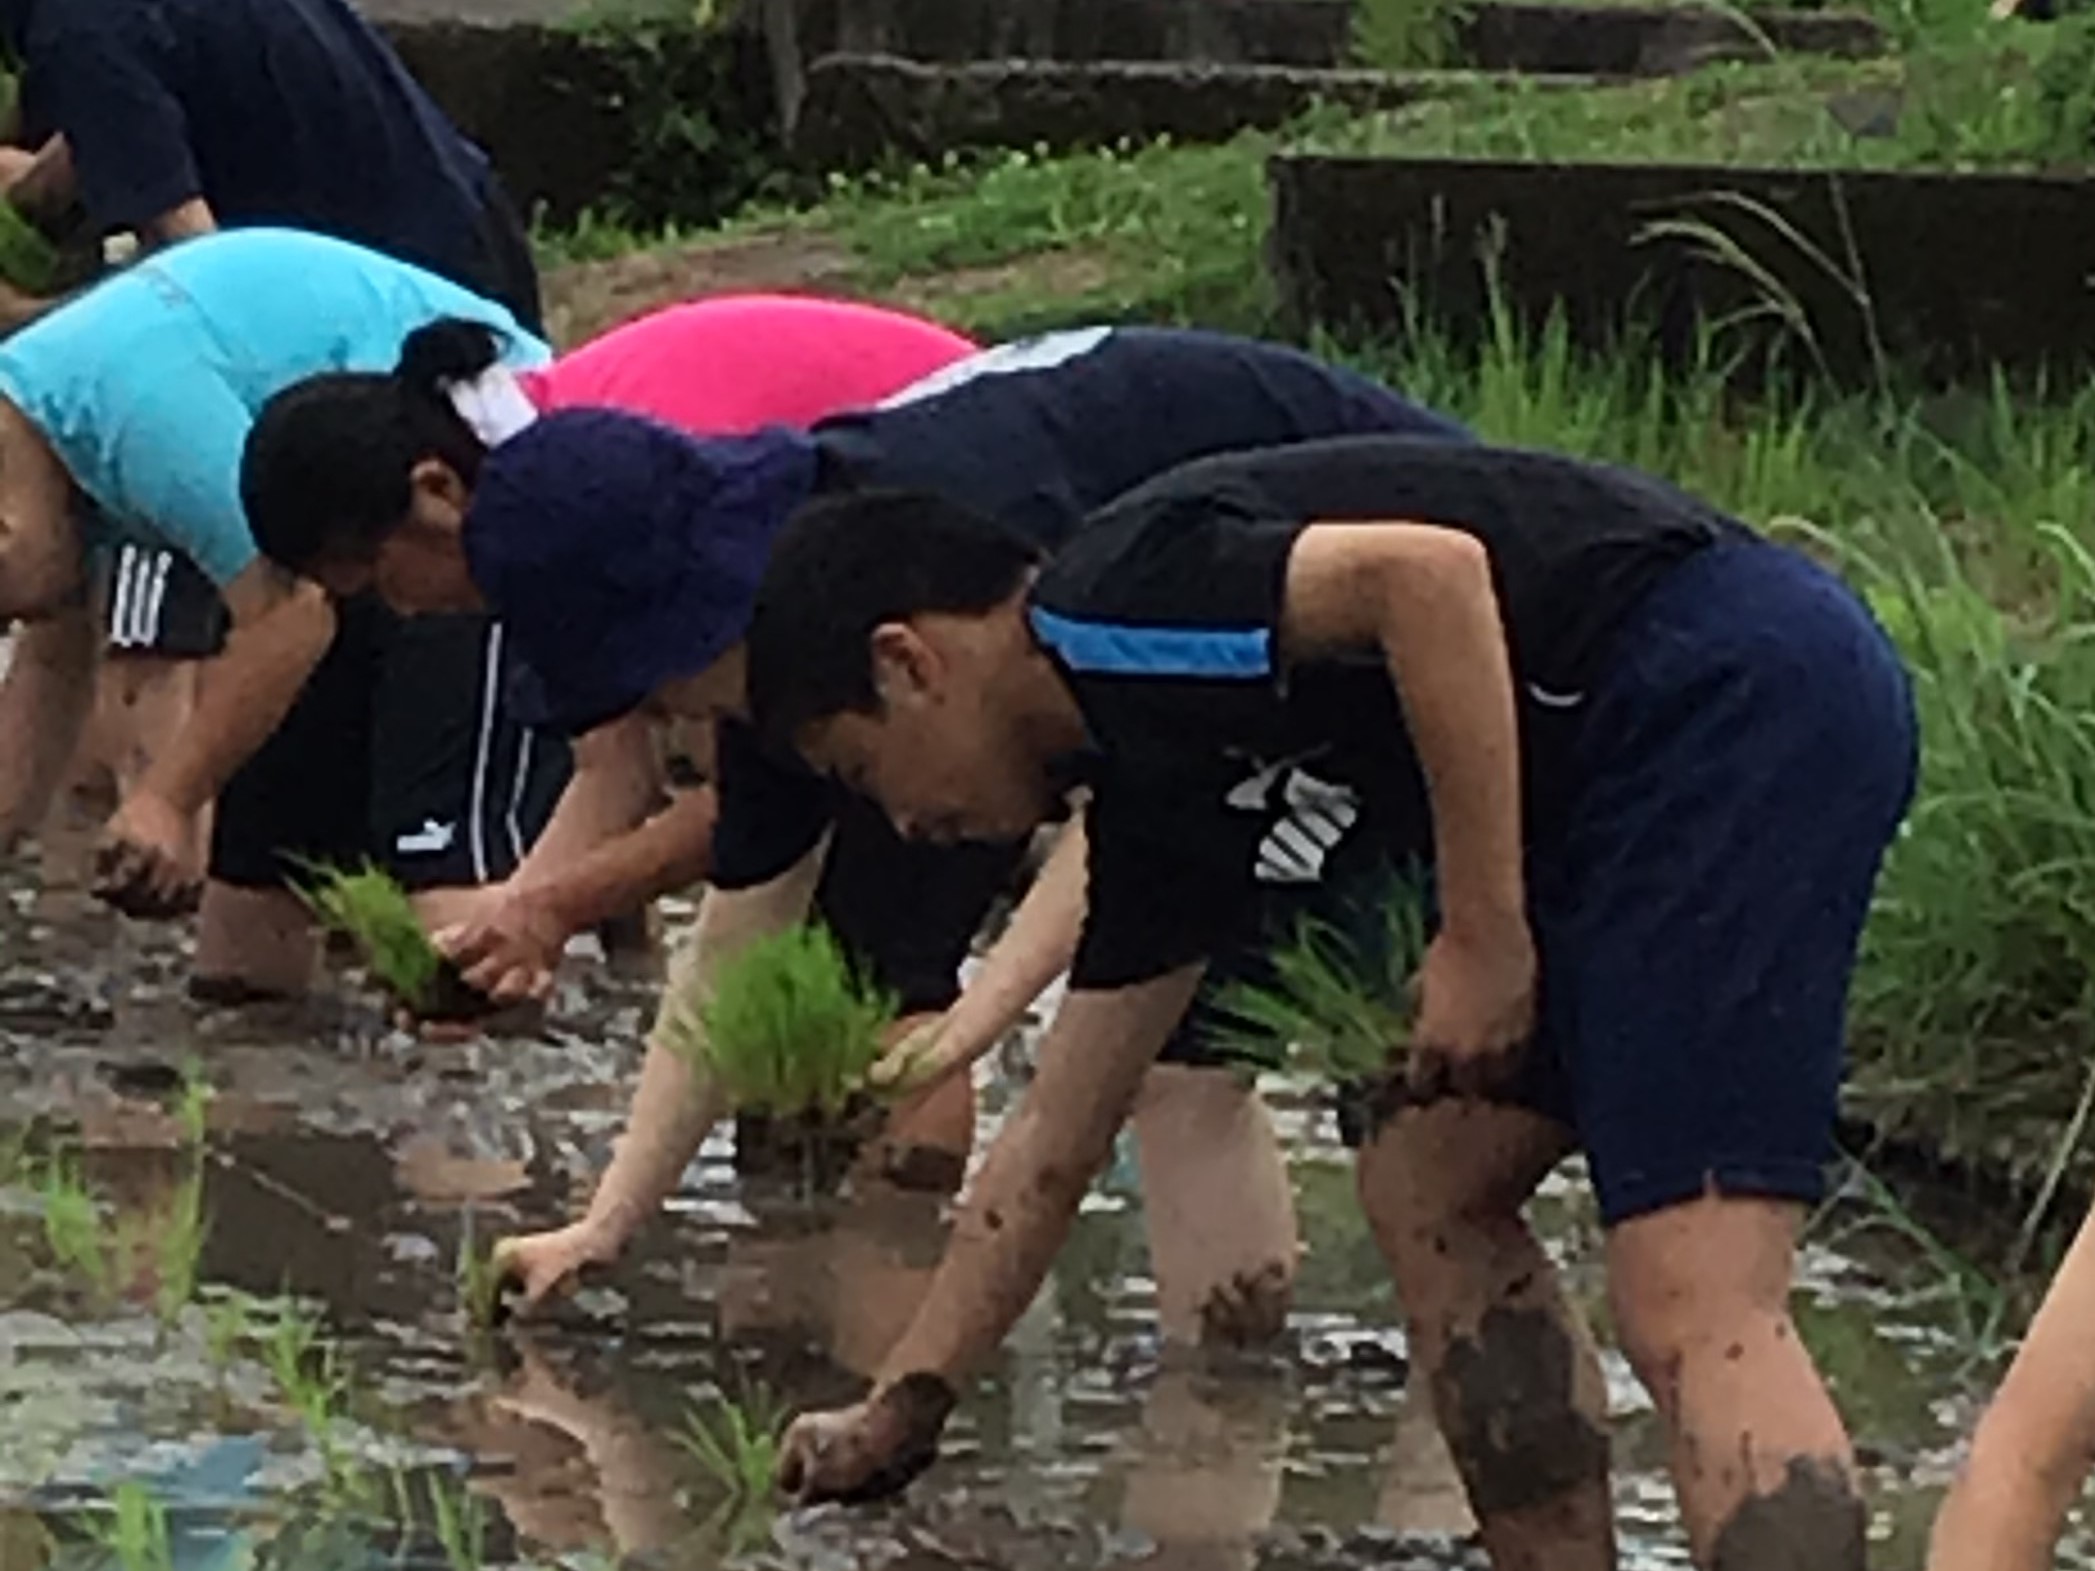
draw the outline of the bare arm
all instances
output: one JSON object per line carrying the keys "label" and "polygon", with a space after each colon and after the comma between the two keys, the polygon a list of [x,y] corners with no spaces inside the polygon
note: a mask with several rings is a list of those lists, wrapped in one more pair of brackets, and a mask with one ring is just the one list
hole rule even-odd
{"label": "bare arm", "polygon": [[177,745],[155,761],[137,789],[191,815],[216,798],[226,781],[275,731],[331,643],[335,632],[335,613],[325,594],[315,585],[285,580],[278,570],[259,560],[240,574],[223,592],[234,623],[222,654],[204,664],[196,712]]}
{"label": "bare arm", "polygon": [[[584,1217],[564,1230],[507,1241],[497,1257],[499,1267],[521,1286],[527,1307],[563,1285],[582,1267],[614,1259],[635,1231],[658,1211],[699,1149],[711,1127],[729,1110],[715,1087],[660,1036],[660,1016],[651,1036],[624,1130]],[[664,1012],[689,984],[703,988],[722,962],[753,940],[802,920],[809,908],[828,852],[826,842],[772,882],[744,890],[708,892],[687,947],[679,954],[664,993]]]}
{"label": "bare arm", "polygon": [[1104,1162],[1154,1059],[1194,996],[1204,967],[1192,966],[1121,990],[1072,994],[1043,1043],[1038,1074],[993,1147],[957,1220],[944,1258],[917,1319],[885,1361],[876,1388],[888,1386],[911,1374],[929,1373],[951,1385],[986,1361],[1033,1299],[1064,1240],[1082,1197]]}
{"label": "bare arm", "polygon": [[1343,650],[1379,647],[1387,661],[1427,783],[1431,805],[1441,926],[1424,964],[1412,1073],[1423,1089],[1485,1090],[1531,1031],[1536,959],[1526,919],[1518,729],[1510,658],[1485,547],[1466,533],[1438,526],[1397,523],[1317,525],[1303,532],[1290,558],[1281,636],[1291,661]]}
{"label": "bare arm", "polygon": [[915,1033],[891,1054],[883,1070],[889,1078],[916,1087],[927,1086],[965,1069],[993,1047],[1014,1027],[1048,984],[1069,967],[1076,950],[1086,912],[1088,841],[1081,814],[1064,829],[1016,912],[959,1000],[924,1033]]}
{"label": "bare arm", "polygon": [[1040,1054],[1040,1071],[997,1139],[962,1209],[931,1287],[909,1328],[887,1355],[867,1400],[850,1409],[802,1416],[787,1433],[780,1468],[781,1487],[805,1498],[858,1498],[895,1491],[932,1459],[959,1381],[987,1359],[1036,1296],[1095,1172],[1102,1166],[1158,1051],[1194,996],[1204,967],[1193,966],[1113,992],[1079,992],[1063,1006]]}
{"label": "bare arm", "polygon": [[98,631],[89,609],[76,606],[47,619],[22,624],[16,629],[12,654],[0,692],[0,772],[0,849],[37,829],[70,762],[92,700],[93,677],[98,655]]}
{"label": "bare arm", "polygon": [[258,561],[239,575],[224,591],[235,622],[223,654],[203,664],[196,710],[173,744],[152,761],[105,827],[97,854],[96,893],[127,915],[149,918],[176,915],[194,906],[206,874],[199,816],[233,774],[275,730],[325,653],[335,633],[334,611],[319,587],[277,579],[276,570]]}
{"label": "bare arm", "polygon": [[650,735],[650,721],[635,712],[584,734],[573,741],[573,773],[541,835],[514,875],[521,883],[555,884],[566,870],[608,840],[644,822],[660,800],[665,786]]}
{"label": "bare arm", "polygon": [[148,247],[173,243],[180,240],[214,232],[218,227],[213,211],[202,198],[191,198],[147,221],[138,231],[141,244]]}
{"label": "bare arm", "polygon": [[2095,1450],[2095,1255],[2095,1214],[2090,1215],[2073,1242],[1999,1391],[1978,1427],[1972,1451],[1946,1500],[1933,1532],[1929,1571],[2048,1571],[2068,1511],[2078,1496]]}

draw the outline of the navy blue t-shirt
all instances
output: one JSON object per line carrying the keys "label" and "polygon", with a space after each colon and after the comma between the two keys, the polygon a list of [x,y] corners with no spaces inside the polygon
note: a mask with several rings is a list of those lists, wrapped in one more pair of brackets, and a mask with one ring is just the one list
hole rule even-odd
{"label": "navy blue t-shirt", "polygon": [[104,230],[134,228],[196,197],[208,202],[221,225],[275,225],[315,230],[370,247],[489,294],[498,283],[483,230],[488,182],[486,160],[418,86],[389,46],[342,0],[0,0],[0,28],[23,65],[23,125],[35,142],[62,131],[70,144],[82,201],[92,222]]}
{"label": "navy blue t-shirt", "polygon": [[[1423,775],[1387,665],[1378,650],[1293,662],[1281,642],[1285,584],[1292,549],[1306,528],[1329,521],[1428,523],[1470,534],[1487,549],[1516,688],[1528,843],[1544,844],[1560,831],[1572,751],[1592,683],[1606,668],[1611,636],[1649,589],[1687,556],[1749,531],[1701,501],[1644,474],[1548,454],[1433,441],[1358,438],[1206,459],[1125,496],[1087,521],[1044,568],[1030,594],[1029,621],[1079,701],[1091,746],[1073,771],[1091,784],[1089,914],[1071,978],[1076,987],[1117,988],[1205,958],[1237,931],[1262,888],[1315,885],[1340,865],[1404,864],[1431,856],[1431,822]],[[1349,855],[1356,838],[1380,852],[1365,863]]]}
{"label": "navy blue t-shirt", "polygon": [[[1283,346],[1207,332],[1101,327],[1050,334],[970,356],[872,410],[833,417],[814,428],[821,459],[820,491],[901,488],[935,492],[1055,548],[1091,511],[1185,463],[1211,455],[1351,435],[1404,435],[1467,441],[1462,427],[1366,378]],[[722,726],[717,757],[721,812],[715,833],[713,883],[745,888],[776,877],[811,851],[833,819],[835,786],[764,749],[745,727]]]}

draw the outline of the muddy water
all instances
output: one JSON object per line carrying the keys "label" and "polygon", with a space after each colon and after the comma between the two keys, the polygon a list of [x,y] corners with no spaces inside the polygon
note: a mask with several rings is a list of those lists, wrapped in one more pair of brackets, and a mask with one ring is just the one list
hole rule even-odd
{"label": "muddy water", "polygon": [[[78,1140],[89,1185],[144,1245],[98,1289],[53,1262],[34,1195],[0,1189],[0,1571],[133,1565],[375,1568],[382,1565],[711,1566],[731,1556],[794,1568],[1479,1566],[1459,1497],[1421,1406],[1409,1396],[1391,1292],[1352,1208],[1349,1173],[1326,1116],[1304,1086],[1271,1087],[1294,1153],[1310,1249],[1286,1353],[1216,1365],[1170,1355],[1156,1343],[1133,1174],[1123,1160],[1095,1190],[1049,1286],[953,1424],[944,1462],[899,1506],[723,1521],[721,1493],[676,1440],[695,1402],[767,1390],[797,1403],[842,1397],[904,1322],[938,1254],[937,1207],[894,1199],[815,1207],[735,1179],[724,1141],[707,1146],[668,1215],[620,1269],[530,1331],[475,1338],[459,1314],[454,1267],[463,1243],[560,1217],[604,1159],[637,1054],[647,988],[583,966],[537,1037],[434,1047],[397,1034],[351,992],[273,1016],[203,1017],[179,1000],[182,957],[164,938],[65,906],[47,921],[19,891],[0,911],[0,1124],[39,1149],[55,1130]],[[1918,1566],[1927,1516],[1984,1380],[1939,1269],[1852,1200],[1815,1222],[1800,1299],[1808,1334],[1829,1364],[1869,1465],[1882,1566]],[[1648,1402],[1614,1358],[1619,1513],[1630,1565],[1684,1565]],[[319,1427],[289,1402],[266,1311],[229,1330],[234,1295],[290,1296],[340,1344],[345,1391]],[[172,1233],[186,1182],[200,1182],[208,1224],[196,1300],[160,1319],[147,1306],[167,1275],[151,1243]],[[1594,1221],[1570,1171],[1537,1203],[1538,1218],[1598,1319]],[[141,1479],[166,1511],[166,1549],[127,1562],[96,1542],[112,1532],[111,1492]],[[218,1089],[201,1154],[168,1113],[170,1083],[192,1058]],[[445,1548],[416,1481],[446,1481],[482,1539]],[[985,1086],[985,1125],[993,1125],[1017,1080],[1007,1064]]]}

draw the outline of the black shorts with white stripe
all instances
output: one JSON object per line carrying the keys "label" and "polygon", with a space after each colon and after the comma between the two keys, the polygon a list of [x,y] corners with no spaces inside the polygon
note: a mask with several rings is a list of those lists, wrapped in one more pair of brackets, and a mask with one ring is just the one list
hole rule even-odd
{"label": "black shorts with white stripe", "polygon": [[223,792],[215,822],[210,876],[240,887],[272,887],[300,877],[303,862],[377,863],[411,889],[470,886],[499,880],[515,869],[543,827],[570,772],[567,742],[516,724],[506,702],[508,667],[500,626],[480,616],[398,618],[368,596],[341,607],[339,636],[278,731]]}
{"label": "black shorts with white stripe", "polygon": [[208,577],[181,553],[155,545],[124,542],[105,556],[101,587],[109,649],[115,655],[147,655],[173,659],[203,659],[221,651],[229,621],[224,603]]}

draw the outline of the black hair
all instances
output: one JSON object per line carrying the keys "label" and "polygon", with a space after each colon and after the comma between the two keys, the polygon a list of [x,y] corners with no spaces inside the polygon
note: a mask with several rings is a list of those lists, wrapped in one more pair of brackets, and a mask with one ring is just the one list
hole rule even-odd
{"label": "black hair", "polygon": [[839,713],[877,709],[870,645],[876,627],[923,613],[985,613],[1015,594],[1042,556],[1032,541],[937,494],[883,489],[821,498],[798,510],[774,543],[747,635],[747,675],[752,718],[770,743],[787,748],[804,726]]}
{"label": "black hair", "polygon": [[265,556],[292,572],[305,574],[324,562],[366,562],[409,513],[412,469],[426,458],[442,460],[470,486],[477,478],[486,449],[446,396],[446,384],[472,380],[498,362],[504,340],[497,330],[480,322],[444,317],[413,330],[403,342],[399,361],[391,373],[333,373],[312,377],[274,395],[264,406],[246,440],[240,475],[241,500],[257,545]]}

